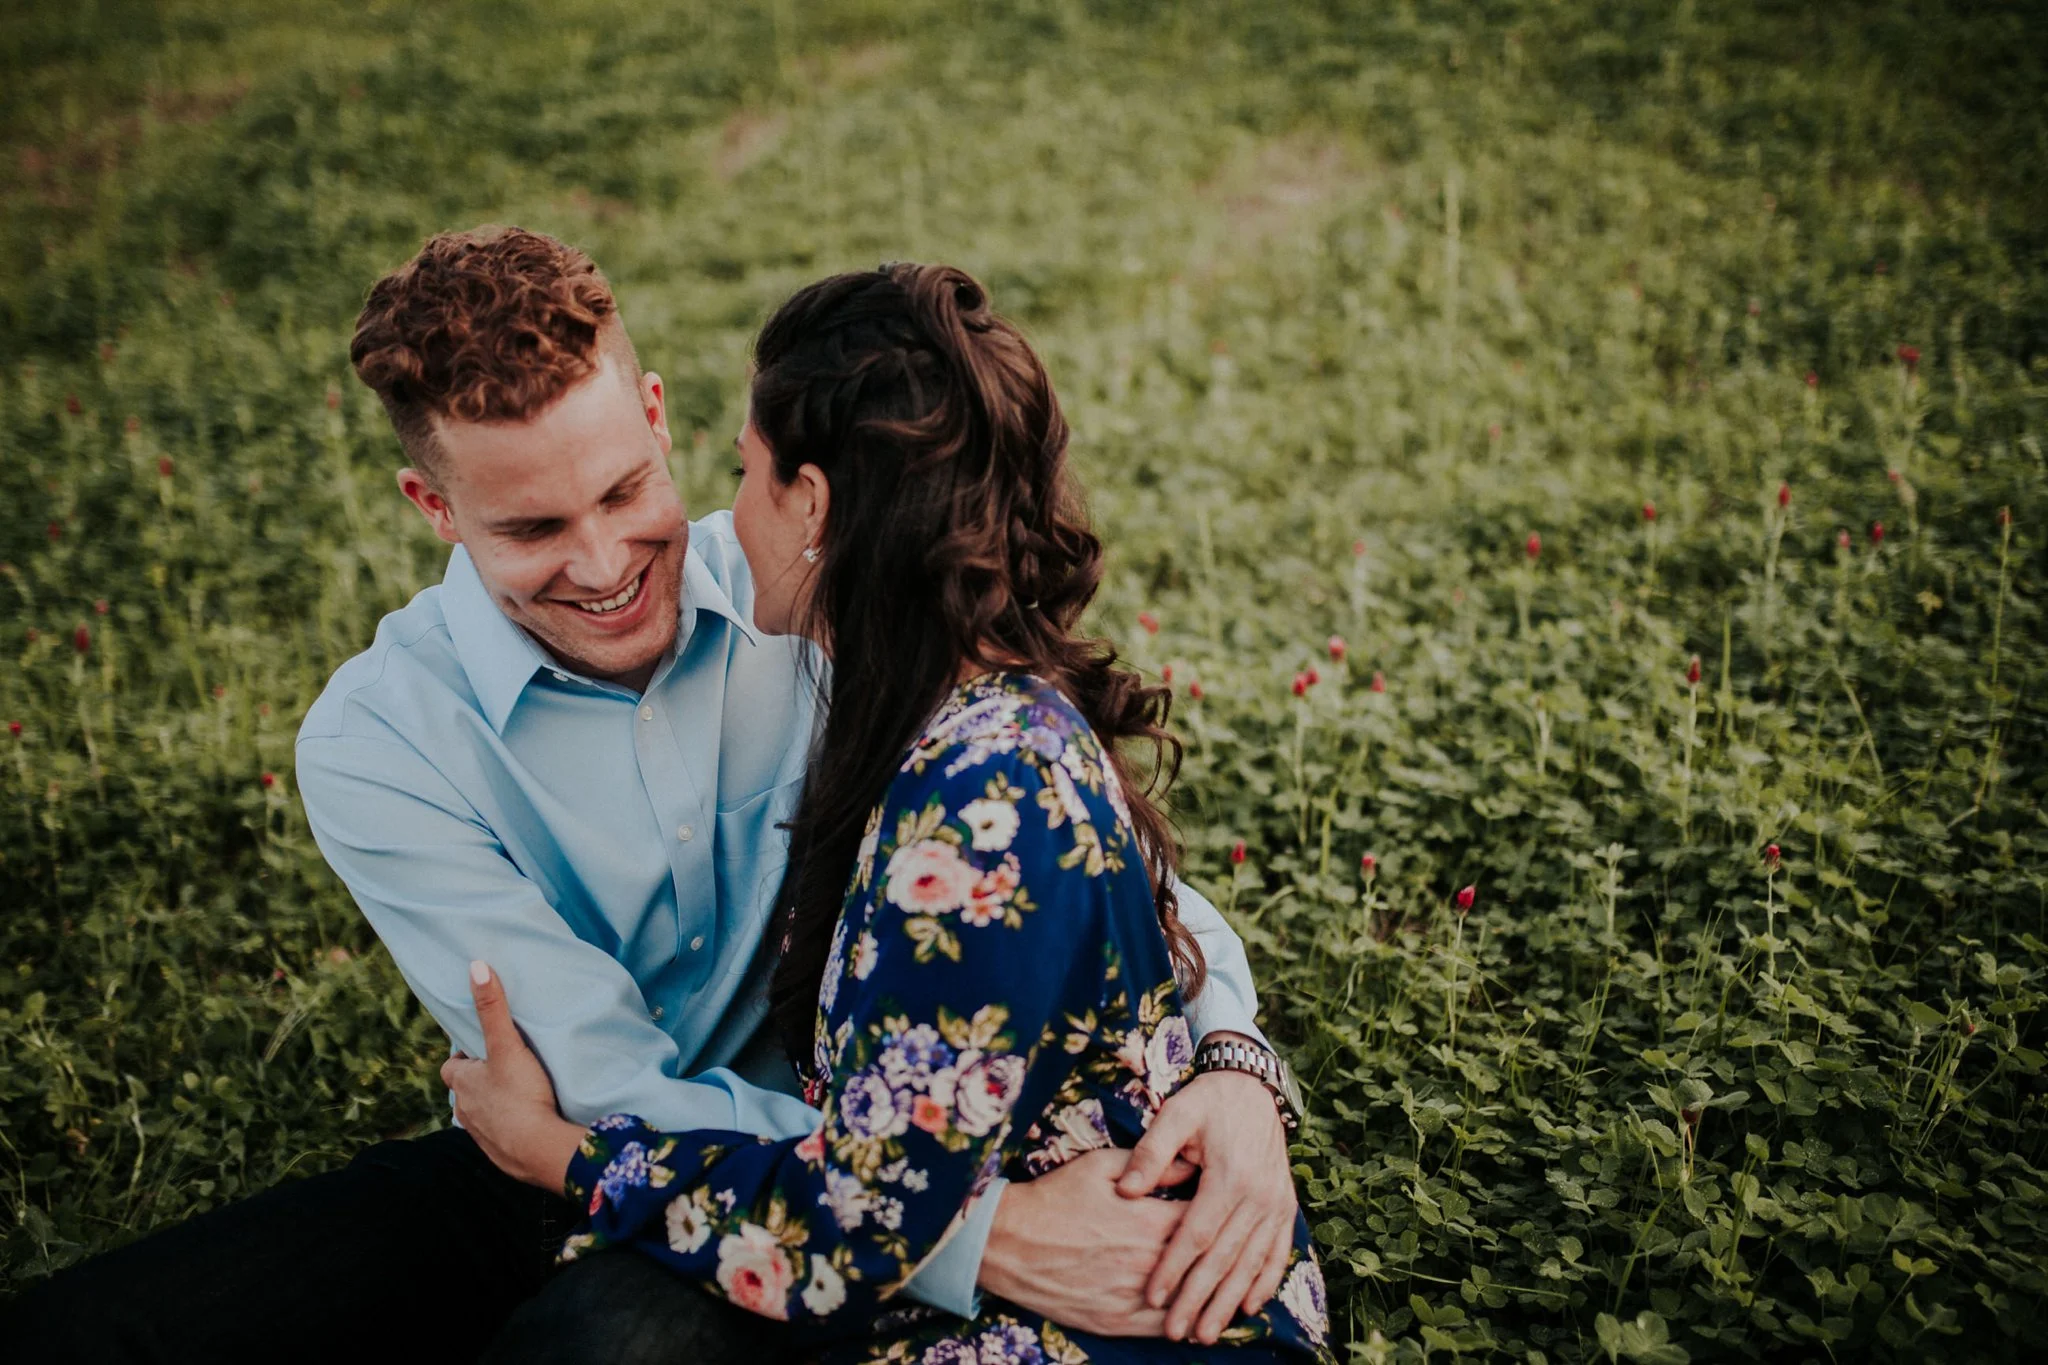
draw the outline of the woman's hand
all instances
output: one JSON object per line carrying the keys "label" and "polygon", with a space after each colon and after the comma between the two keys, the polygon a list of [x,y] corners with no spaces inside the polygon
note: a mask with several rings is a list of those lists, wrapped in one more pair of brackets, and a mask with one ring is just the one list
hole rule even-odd
{"label": "woman's hand", "polygon": [[1201,1167],[1202,1183],[1148,1280],[1146,1299],[1150,1307],[1166,1309],[1164,1336],[1214,1345],[1237,1312],[1256,1313],[1275,1294],[1291,1253],[1297,1205],[1288,1158],[1287,1135],[1269,1092],[1256,1077],[1221,1070],[1197,1076],[1169,1099],[1131,1155],[1116,1188],[1125,1197],[1140,1197],[1184,1177],[1186,1166]]}
{"label": "woman's hand", "polygon": [[485,962],[471,963],[471,986],[488,1056],[480,1060],[459,1052],[442,1065],[441,1077],[454,1094],[456,1119],[500,1169],[523,1182],[558,1192],[563,1189],[568,1166],[586,1130],[559,1116],[554,1090],[542,1064],[520,1033],[510,1013],[502,984]]}

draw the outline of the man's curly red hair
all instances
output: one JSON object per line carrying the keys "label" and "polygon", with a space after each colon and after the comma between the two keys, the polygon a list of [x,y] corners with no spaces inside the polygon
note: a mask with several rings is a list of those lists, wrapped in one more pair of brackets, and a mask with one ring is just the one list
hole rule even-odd
{"label": "man's curly red hair", "polygon": [[588,255],[554,238],[517,227],[483,227],[432,236],[413,259],[376,282],[358,319],[349,355],[359,379],[379,395],[412,464],[438,483],[441,451],[434,435],[434,418],[468,423],[519,422],[542,411],[598,369],[606,352],[618,359],[629,384],[641,375],[609,284]]}

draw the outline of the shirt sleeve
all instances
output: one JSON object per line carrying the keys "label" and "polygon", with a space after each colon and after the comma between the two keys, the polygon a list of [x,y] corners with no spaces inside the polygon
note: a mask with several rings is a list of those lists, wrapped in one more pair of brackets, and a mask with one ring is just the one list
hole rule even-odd
{"label": "shirt sleeve", "polygon": [[1235,931],[1208,899],[1186,883],[1176,881],[1179,919],[1194,935],[1202,951],[1208,974],[1202,991],[1184,1006],[1195,1040],[1213,1032],[1235,1032],[1271,1047],[1255,1022],[1258,1001],[1244,945]]}
{"label": "shirt sleeve", "polygon": [[468,987],[468,962],[487,960],[503,979],[517,1020],[551,1075],[563,1115],[579,1123],[626,1109],[673,1128],[706,1127],[775,1136],[811,1131],[818,1113],[797,1098],[755,1086],[722,1067],[680,1080],[678,1046],[648,1015],[645,1000],[628,970],[605,950],[581,939],[507,856],[492,831],[447,779],[414,749],[394,741],[351,737],[301,739],[297,767],[304,805],[315,840],[390,953],[416,997],[462,1051],[483,1056],[482,1036]]}
{"label": "shirt sleeve", "polygon": [[1095,1006],[1106,980],[1108,910],[1116,879],[1102,854],[1115,815],[1097,799],[1089,802],[1090,821],[1074,821],[1072,804],[1036,799],[1044,787],[1034,765],[1011,756],[973,767],[951,779],[899,777],[885,803],[871,864],[879,884],[859,923],[850,909],[825,974],[833,1076],[819,1127],[801,1139],[766,1140],[731,1132],[675,1132],[626,1114],[599,1121],[570,1165],[567,1191],[589,1209],[590,1221],[564,1248],[567,1259],[607,1245],[632,1244],[754,1313],[820,1325],[864,1320],[958,1229],[969,1205],[1021,1143],[1030,1122],[1066,1079],[1071,1062],[1048,1025],[1062,1014]]}

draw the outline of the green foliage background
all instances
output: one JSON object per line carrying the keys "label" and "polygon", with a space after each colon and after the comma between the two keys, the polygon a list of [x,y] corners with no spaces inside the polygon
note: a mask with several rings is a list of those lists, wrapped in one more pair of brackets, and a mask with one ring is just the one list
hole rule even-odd
{"label": "green foliage background", "polygon": [[723,505],[750,331],[797,284],[881,259],[946,259],[975,270],[1041,343],[1063,392],[1114,570],[1096,620],[1149,669],[1172,668],[1190,753],[1177,799],[1192,878],[1226,904],[1253,948],[1273,1034],[1297,1057],[1317,1111],[1296,1155],[1331,1273],[1340,1347],[1356,1360],[2024,1360],[2048,1344],[2048,1190],[2041,1003],[2048,950],[2042,437],[2048,381],[2048,25],[2022,8],[1563,0],[1255,5],[1012,0],[966,7],[899,4],[107,1],[12,8],[0,21],[0,657],[0,792],[0,1263],[14,1282],[439,1118],[438,1038],[319,860],[291,792],[296,718],[381,615],[439,575],[440,550],[390,488],[397,449],[344,354],[366,285],[439,227],[512,220],[586,244],[616,280],[643,358],[670,379],[679,480],[697,512]]}

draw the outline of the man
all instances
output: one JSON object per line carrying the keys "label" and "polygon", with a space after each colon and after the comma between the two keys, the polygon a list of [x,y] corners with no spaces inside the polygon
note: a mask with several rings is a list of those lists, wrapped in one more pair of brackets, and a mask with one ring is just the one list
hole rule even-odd
{"label": "man", "polygon": [[[628,1110],[666,1129],[722,1128],[786,1137],[816,1126],[764,1017],[771,960],[763,948],[814,715],[793,638],[757,638],[749,625],[753,586],[724,512],[689,525],[665,461],[670,447],[660,376],[642,372],[605,279],[580,251],[510,228],[440,235],[370,292],[350,353],[360,378],[379,393],[409,460],[398,486],[453,550],[445,581],[384,620],[370,649],[338,670],[299,733],[298,774],[312,831],[418,997],[463,1052],[485,1053],[468,983],[473,959],[492,963],[572,1122]],[[577,1214],[562,1197],[499,1172],[459,1127],[371,1148],[342,1170],[281,1187],[61,1275],[22,1310],[28,1332],[93,1358],[418,1357],[557,1359],[724,1359],[751,1349],[747,1316],[710,1297],[653,1294],[643,1257],[603,1254],[553,1276],[552,1254]],[[1243,948],[1205,900],[1183,888],[1182,916],[1203,943],[1212,982],[1191,1011],[1214,1067],[1176,1094],[1137,1153],[1102,1153],[1023,1186],[990,1189],[904,1292],[935,1310],[973,1314],[979,1287],[1093,1331],[1214,1338],[1236,1309],[1271,1296],[1295,1208],[1284,1151],[1284,1073],[1257,1037]],[[1192,1204],[1141,1197],[1189,1164],[1204,1172]]]}

